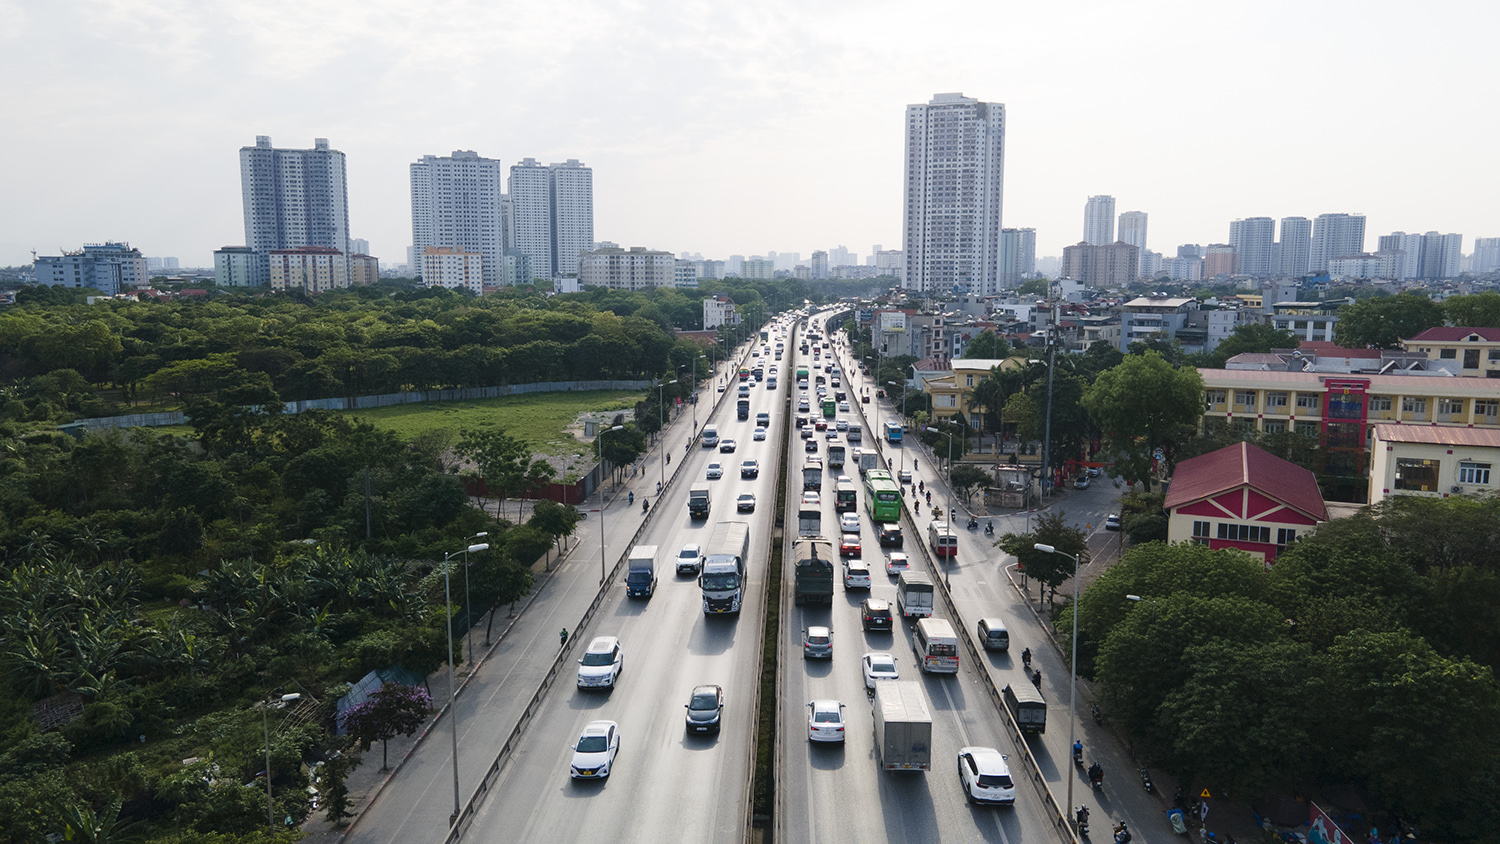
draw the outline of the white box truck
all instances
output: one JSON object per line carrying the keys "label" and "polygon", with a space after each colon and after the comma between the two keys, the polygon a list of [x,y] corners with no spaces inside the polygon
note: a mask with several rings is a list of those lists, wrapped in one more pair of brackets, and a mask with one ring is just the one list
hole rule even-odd
{"label": "white box truck", "polygon": [[881,769],[891,771],[928,771],[931,767],[932,724],[922,685],[915,680],[884,680],[876,682],[873,711],[876,745]]}

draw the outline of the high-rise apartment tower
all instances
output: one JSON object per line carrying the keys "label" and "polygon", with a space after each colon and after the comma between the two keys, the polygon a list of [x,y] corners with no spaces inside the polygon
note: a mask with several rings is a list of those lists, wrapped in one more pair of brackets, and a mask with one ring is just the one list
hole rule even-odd
{"label": "high-rise apartment tower", "polygon": [[1228,243],[1234,248],[1238,273],[1260,278],[1269,277],[1274,274],[1272,259],[1275,229],[1275,221],[1269,217],[1253,217],[1231,221]]}
{"label": "high-rise apartment tower", "polygon": [[1091,245],[1107,245],[1115,242],[1114,232],[1115,216],[1115,197],[1107,195],[1089,196],[1085,211],[1084,242]]}
{"label": "high-rise apartment tower", "polygon": [[1315,220],[1312,235],[1310,261],[1310,271],[1317,272],[1327,271],[1329,261],[1335,258],[1360,254],[1364,251],[1365,227],[1366,218],[1362,215],[1341,213],[1320,214]]}
{"label": "high-rise apartment tower", "polygon": [[1280,237],[1277,254],[1277,276],[1284,278],[1298,278],[1307,274],[1310,267],[1313,223],[1305,217],[1283,217],[1280,222]]}
{"label": "high-rise apartment tower", "polygon": [[1146,249],[1148,216],[1146,212],[1134,211],[1129,211],[1119,214],[1119,241],[1134,245],[1143,253]]}
{"label": "high-rise apartment tower", "polygon": [[274,149],[270,136],[257,136],[255,145],[240,148],[240,159],[246,245],[258,253],[311,246],[335,249],[345,256],[349,251],[349,229],[345,155],[330,148],[327,139],[317,138],[313,149]]}
{"label": "high-rise apartment tower", "polygon": [[[440,255],[480,255],[483,285],[498,286],[503,263],[502,218],[503,174],[501,161],[482,157],[473,151],[456,150],[448,157],[428,155],[410,165],[413,251],[425,269],[429,262],[426,257],[426,247],[440,247],[451,250]],[[444,286],[451,286],[453,257],[443,257],[436,264],[445,268]],[[470,260],[461,267],[468,272],[474,262]]]}

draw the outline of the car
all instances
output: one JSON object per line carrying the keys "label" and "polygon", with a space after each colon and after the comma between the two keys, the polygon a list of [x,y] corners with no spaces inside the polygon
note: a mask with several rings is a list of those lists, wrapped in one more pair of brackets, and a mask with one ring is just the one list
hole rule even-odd
{"label": "car", "polygon": [[1007,764],[1007,757],[994,748],[982,747],[964,747],[958,751],[958,771],[966,800],[971,803],[994,803],[1013,805],[1016,799],[1016,789]]}
{"label": "car", "polygon": [[[861,395],[861,404],[870,404],[870,397],[867,395]],[[722,387],[720,389],[722,392]]]}
{"label": "car", "polygon": [[599,720],[588,723],[584,728],[578,741],[572,746],[573,754],[570,766],[570,778],[575,779],[601,779],[609,777],[613,762],[618,753],[620,738],[618,725],[615,721]]}
{"label": "car", "polygon": [[837,411],[847,413],[851,411],[851,407],[847,401],[839,401],[837,405]]}
{"label": "car", "polygon": [[686,728],[688,732],[719,733],[723,706],[723,691],[721,686],[705,684],[694,687],[691,692],[689,702],[685,704],[686,714]]}
{"label": "car", "polygon": [[696,573],[700,571],[703,561],[703,557],[700,544],[694,543],[688,543],[683,546],[676,558],[676,570],[678,574],[689,573]]}
{"label": "car", "polygon": [[910,565],[908,556],[902,552],[893,552],[887,556],[886,563],[886,569],[889,576],[898,576],[901,572],[910,570]]}
{"label": "car", "polygon": [[878,542],[881,547],[903,547],[904,541],[899,522],[879,523]]}
{"label": "car", "polygon": [[804,414],[798,414],[794,420],[794,427],[800,430],[807,424],[807,416]]}
{"label": "car", "polygon": [[813,454],[819,451],[817,440],[809,438],[805,442],[804,449],[805,453]]}
{"label": "car", "polygon": [[839,525],[841,533],[859,533],[861,528],[861,522],[860,515],[856,512],[845,512],[839,516]]}
{"label": "car", "polygon": [[803,658],[832,658],[832,630],[825,626],[812,626],[803,629]]}
{"label": "car", "polygon": [[809,713],[808,719],[809,733],[809,740],[815,742],[843,742],[845,738],[845,726],[842,712],[844,705],[836,700],[815,700],[808,703]]}
{"label": "car", "polygon": [[717,392],[725,392],[726,387],[724,383],[720,383],[717,388]]}
{"label": "car", "polygon": [[846,589],[857,588],[868,589],[872,587],[869,569],[863,561],[856,559],[850,559],[843,562],[843,576]]}
{"label": "car", "polygon": [[734,453],[737,447],[735,440],[731,439],[722,439],[720,445],[720,453]]}
{"label": "car", "polygon": [[989,651],[993,650],[1008,651],[1010,642],[1008,630],[1002,619],[991,617],[986,617],[978,620],[976,627],[976,637],[983,649]]}
{"label": "car", "polygon": [[753,431],[752,437],[753,441],[762,441],[766,440],[767,436],[766,428],[758,425]]}
{"label": "car", "polygon": [[756,498],[754,494],[749,492],[740,494],[737,498],[737,510],[743,512],[754,512],[756,504]]}
{"label": "car", "polygon": [[807,491],[803,493],[800,504],[814,506],[821,506],[820,497],[819,493],[811,491]]}
{"label": "car", "polygon": [[798,403],[798,411],[805,413],[809,411],[809,401],[805,398],[801,398]]}
{"label": "car", "polygon": [[716,462],[710,462],[707,467],[705,475],[706,479],[720,479],[723,475],[723,470],[721,464]]}
{"label": "car", "polygon": [[862,670],[866,688],[873,690],[877,681],[884,680],[899,680],[899,674],[896,658],[888,653],[866,653],[862,658]]}
{"label": "car", "polygon": [[839,434],[837,430],[833,428],[828,428],[826,435],[826,439],[831,442],[839,440]]}
{"label": "car", "polygon": [[814,435],[814,430],[811,426],[802,428],[799,432],[799,437],[804,440],[810,440]]}
{"label": "car", "polygon": [[1121,529],[1121,522],[1119,514],[1109,514],[1104,521],[1104,526],[1106,530],[1117,531]]}
{"label": "car", "polygon": [[861,605],[861,624],[864,631],[880,630],[888,632],[892,631],[894,625],[890,602],[884,599],[871,597],[864,600]]}
{"label": "car", "polygon": [[614,636],[597,636],[591,641],[582,658],[578,659],[577,685],[579,689],[594,688],[615,688],[620,674],[623,668],[623,652],[618,638]]}
{"label": "car", "polygon": [[834,386],[835,388],[835,399],[842,403],[847,403],[847,399],[848,397],[846,391],[842,389],[838,389],[839,385],[835,382]]}
{"label": "car", "polygon": [[841,379],[835,376],[830,379],[830,386],[836,389],[840,388],[842,384]]}
{"label": "car", "polygon": [[835,424],[836,431],[845,432],[849,429],[849,422],[843,418],[838,418]]}
{"label": "car", "polygon": [[1102,472],[1100,467],[1091,466],[1086,469],[1087,476],[1091,478],[1097,478],[1101,476]]}
{"label": "car", "polygon": [[828,421],[824,418],[818,418],[814,424],[814,428],[818,431],[826,431],[828,427]]}
{"label": "car", "polygon": [[908,484],[912,483],[912,474],[910,470],[898,470],[899,484]]}
{"label": "car", "polygon": [[840,540],[839,553],[841,557],[846,556],[861,556],[861,542],[859,534],[855,533],[843,533]]}
{"label": "car", "polygon": [[1089,478],[1085,475],[1075,478],[1073,485],[1076,490],[1087,490],[1090,486]]}
{"label": "car", "polygon": [[740,469],[741,477],[747,479],[753,479],[758,477],[759,469],[758,460],[753,458],[742,461]]}

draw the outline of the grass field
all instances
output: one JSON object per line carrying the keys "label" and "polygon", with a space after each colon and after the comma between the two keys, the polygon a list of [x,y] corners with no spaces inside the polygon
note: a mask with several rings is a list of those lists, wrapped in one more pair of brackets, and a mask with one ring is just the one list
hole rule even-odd
{"label": "grass field", "polygon": [[528,394],[491,399],[421,403],[347,412],[353,416],[408,440],[434,429],[448,429],[456,434],[465,429],[484,430],[496,427],[525,442],[537,453],[559,456],[586,454],[590,448],[566,430],[582,413],[630,411],[645,393],[626,390],[603,390]]}

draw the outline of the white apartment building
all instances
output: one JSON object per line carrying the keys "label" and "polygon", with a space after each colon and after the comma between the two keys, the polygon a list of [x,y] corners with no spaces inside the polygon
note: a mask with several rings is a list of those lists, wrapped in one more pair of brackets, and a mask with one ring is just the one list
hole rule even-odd
{"label": "white apartment building", "polygon": [[1269,217],[1251,217],[1232,221],[1230,225],[1229,244],[1234,248],[1238,273],[1258,278],[1271,277],[1277,269],[1272,260],[1275,229],[1275,221]]}
{"label": "white apartment building", "polygon": [[477,295],[481,295],[486,281],[484,277],[484,258],[482,253],[454,247],[428,246],[423,249],[422,264],[423,285],[430,288],[463,289]]}
{"label": "white apartment building", "polygon": [[1298,278],[1307,274],[1310,270],[1313,222],[1304,217],[1283,217],[1280,222],[1280,239],[1277,245],[1277,276],[1284,278]]}
{"label": "white apartment building", "polygon": [[1114,231],[1116,202],[1113,196],[1105,195],[1089,196],[1085,210],[1084,233],[1083,241],[1087,244],[1099,246],[1115,243]]}
{"label": "white apartment building", "polygon": [[633,247],[628,250],[617,247],[607,247],[583,252],[578,265],[578,279],[582,285],[625,290],[643,290],[662,287],[669,288],[677,286],[677,260],[671,252],[650,250],[644,247]]}
{"label": "white apartment building", "polygon": [[773,260],[757,256],[753,256],[743,262],[740,277],[746,279],[768,280],[775,278],[775,264]]}
{"label": "white apartment building", "polygon": [[1395,250],[1335,258],[1329,262],[1328,271],[1330,279],[1336,281],[1348,279],[1398,279],[1397,273],[1406,256],[1404,252]]}
{"label": "white apartment building", "polygon": [[952,93],[936,95],[929,103],[907,105],[903,196],[903,251],[906,259],[903,287],[916,291],[953,291],[985,296],[1000,291],[1000,278],[1005,120],[1005,106]]}
{"label": "white apartment building", "polygon": [[87,244],[81,250],[64,252],[61,256],[38,256],[34,262],[34,273],[38,284],[76,288],[93,288],[108,296],[118,295],[124,288],[148,286],[150,279],[147,261],[139,250],[124,242],[107,242],[102,244]]}
{"label": "white apartment building", "polygon": [[1134,211],[1127,211],[1119,214],[1119,241],[1134,245],[1144,254],[1146,249],[1148,216],[1146,212]]}
{"label": "white apartment building", "polygon": [[345,155],[330,148],[327,139],[317,138],[313,149],[275,149],[269,136],[256,136],[255,146],[240,148],[241,178],[246,245],[256,252],[312,247],[332,249],[345,256],[349,250],[349,230]]}
{"label": "white apartment building", "polygon": [[370,251],[369,240],[362,238],[350,238],[350,254],[361,254],[368,255]]}
{"label": "white apartment building", "polygon": [[694,289],[698,287],[698,262],[689,260],[678,259],[675,263],[674,274],[674,286],[679,289],[684,288]]}
{"label": "white apartment building", "polygon": [[575,158],[549,165],[551,198],[551,242],[554,276],[565,276],[579,274],[579,255],[594,248],[594,217],[592,199],[592,169],[582,164]]}
{"label": "white apartment building", "polygon": [[703,300],[703,324],[704,330],[712,330],[724,325],[734,325],[739,324],[740,320],[735,304],[732,299],[724,295],[709,296]]}
{"label": "white apartment building", "polygon": [[1475,248],[1472,258],[1473,262],[1472,271],[1476,273],[1487,273],[1500,269],[1500,238],[1476,238],[1474,242]]}
{"label": "white apartment building", "polygon": [[307,246],[298,248],[269,250],[268,258],[270,283],[273,291],[282,291],[298,288],[311,295],[349,287],[347,264],[344,254],[335,249],[317,246]]}
{"label": "white apartment building", "polygon": [[215,280],[217,285],[224,287],[255,287],[269,283],[269,257],[267,253],[259,253],[247,246],[226,246],[214,252]]}
{"label": "white apartment building", "polygon": [[830,277],[829,270],[829,257],[827,252],[822,250],[815,250],[811,256],[811,279],[827,279]]}
{"label": "white apartment building", "polygon": [[1035,238],[1036,233],[1034,228],[1004,228],[1001,232],[1001,255],[1000,288],[1005,289],[1012,289],[1036,274]]}
{"label": "white apartment building", "polygon": [[552,251],[551,206],[551,171],[533,158],[527,158],[510,167],[508,191],[510,202],[512,229],[511,235],[515,248],[526,254],[535,277],[551,279],[555,275]]}
{"label": "white apartment building", "polygon": [[875,253],[875,267],[879,276],[891,276],[901,280],[904,273],[904,253],[900,250],[881,250]]}
{"label": "white apartment building", "polygon": [[1365,226],[1366,218],[1361,214],[1331,213],[1320,215],[1315,219],[1312,236],[1310,258],[1310,271],[1319,272],[1327,270],[1329,261],[1342,256],[1357,255],[1364,252]]}
{"label": "white apartment building", "polygon": [[[473,151],[456,150],[448,157],[428,155],[410,165],[413,252],[426,267],[427,247],[447,247],[451,254],[473,254],[482,256],[484,283],[493,286],[501,285],[504,249],[502,234],[503,175],[501,161],[482,157]],[[434,286],[452,287],[446,283]]]}

